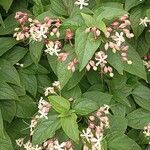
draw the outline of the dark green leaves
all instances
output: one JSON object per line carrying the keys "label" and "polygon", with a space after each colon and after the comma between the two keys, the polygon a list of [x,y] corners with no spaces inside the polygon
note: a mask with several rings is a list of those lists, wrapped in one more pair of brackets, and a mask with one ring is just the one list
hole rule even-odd
{"label": "dark green leaves", "polygon": [[4,53],[10,49],[15,45],[18,43],[15,39],[16,38],[8,37],[1,37],[0,40],[0,44],[1,42],[0,47],[0,56],[4,54]]}
{"label": "dark green leaves", "polygon": [[6,100],[9,99],[18,100],[18,97],[13,89],[6,83],[0,82],[0,99],[4,100],[5,98]]}
{"label": "dark green leaves", "polygon": [[110,20],[111,20],[115,18],[120,17],[125,14],[126,14],[128,13],[124,10],[119,8],[112,8],[111,6],[109,7],[102,7],[98,8],[95,12],[95,17],[96,15],[99,20],[105,19]]}
{"label": "dark green leaves", "polygon": [[35,75],[22,73],[20,71],[19,75],[20,74],[21,81],[25,87],[25,88],[29,93],[35,97],[37,92],[37,80]]}
{"label": "dark green leaves", "polygon": [[15,64],[24,57],[28,50],[26,48],[18,46],[14,46],[11,50],[4,54],[3,57],[4,58],[8,60],[10,61],[8,62],[12,62],[10,63]]}
{"label": "dark green leaves", "polygon": [[17,27],[17,23],[14,17],[15,17],[15,13],[13,14],[12,14],[9,16],[4,20],[4,25],[6,26],[2,27],[4,26],[0,26],[0,35],[3,35],[10,34],[14,33],[14,29]]}
{"label": "dark green leaves", "polygon": [[49,96],[49,100],[53,108],[59,113],[61,113],[69,111],[70,107],[70,105],[69,101],[63,98],[64,97],[56,96]]}
{"label": "dark green leaves", "polygon": [[112,51],[108,51],[108,61],[110,64],[111,65],[117,70],[119,74],[123,74],[123,66],[120,56],[118,52],[114,53]]}
{"label": "dark green leaves", "polygon": [[145,125],[147,125],[149,123],[150,119],[150,111],[145,110],[141,108],[140,108],[138,109],[137,109],[129,114],[128,115],[127,117],[128,121],[128,125],[133,128],[138,129],[143,129]]}
{"label": "dark green leaves", "polygon": [[19,75],[17,71],[13,65],[8,61],[4,59],[0,59],[0,72],[1,70],[0,76],[0,80],[7,81],[5,82],[11,83],[17,85],[21,86],[20,85],[20,80]]}
{"label": "dark green leaves", "polygon": [[150,112],[150,89],[145,86],[144,87],[141,83],[141,85],[137,86],[132,93],[132,94],[134,98],[134,99],[138,105],[145,109],[149,110]]}
{"label": "dark green leaves", "polygon": [[57,115],[52,115],[47,118],[49,119],[44,120],[39,123],[35,129],[33,136],[33,143],[36,144],[42,144],[43,142],[44,141],[48,139],[48,138],[52,138],[54,135],[56,130],[57,130],[61,127],[60,125],[60,121],[61,120],[57,119]]}
{"label": "dark green leaves", "polygon": [[136,38],[142,33],[145,27],[143,25],[139,25],[140,23],[140,18],[144,19],[145,15],[145,10],[143,6],[138,6],[133,9],[132,10],[130,16],[131,26],[135,35]]}
{"label": "dark green leaves", "polygon": [[76,142],[79,142],[79,133],[77,121],[77,117],[75,113],[72,113],[72,114],[66,117],[62,117],[61,120],[61,124],[64,131],[69,138]]}
{"label": "dark green leaves", "polygon": [[0,108],[0,137],[3,138],[4,136],[4,134],[3,129],[4,131],[3,124],[3,120],[1,110]]}
{"label": "dark green leaves", "polygon": [[126,0],[125,3],[125,8],[126,10],[130,10],[131,8],[136,6],[141,3],[143,2],[139,0]]}
{"label": "dark green leaves", "polygon": [[[112,150],[128,150],[126,149],[131,150],[141,150],[140,146],[133,140],[128,137],[128,136],[122,134],[118,135],[120,134],[117,135],[117,133],[114,133],[111,137],[111,138],[108,142],[108,148]],[[113,136],[116,136],[114,139]]]}
{"label": "dark green leaves", "polygon": [[59,80],[61,84],[61,88],[63,88],[67,83],[72,76],[73,75],[72,71],[67,69],[67,66],[69,62],[67,60],[64,62],[58,62],[57,66],[58,67],[54,69],[57,69],[57,75]]}
{"label": "dark green leaves", "polygon": [[97,91],[90,91],[92,92],[87,92],[83,94],[83,98],[84,97],[96,102],[98,106],[102,106],[104,104],[109,104],[112,97],[112,95],[105,93]]}
{"label": "dark green leaves", "polygon": [[33,42],[35,43],[30,43],[29,46],[30,54],[32,59],[35,64],[37,64],[39,61],[40,60],[43,48],[43,43],[41,42]]}
{"label": "dark green leaves", "polygon": [[7,13],[9,9],[13,1],[14,0],[1,0],[0,3],[0,4],[6,11]]}
{"label": "dark green leaves", "polygon": [[124,63],[124,70],[141,78],[145,80],[147,80],[145,69],[143,63],[143,62],[138,54],[134,48],[130,45],[129,44],[128,55],[128,59],[132,61],[132,64],[128,65],[130,64]]}
{"label": "dark green leaves", "polygon": [[99,39],[94,39],[94,35],[91,33],[87,33],[85,32],[85,28],[80,28],[76,31],[75,46],[75,51],[77,55],[80,65],[80,70],[82,70],[87,64],[90,59],[91,59],[95,52],[97,50],[101,43],[101,40]]}
{"label": "dark green leaves", "polygon": [[95,101],[90,100],[86,98],[79,98],[78,100],[77,98],[73,108],[77,114],[82,115],[87,115],[97,110],[99,107]]}
{"label": "dark green leaves", "polygon": [[30,97],[26,95],[26,96],[19,97],[19,101],[16,102],[16,115],[17,117],[26,118],[31,118],[36,112],[36,104],[31,97]]}

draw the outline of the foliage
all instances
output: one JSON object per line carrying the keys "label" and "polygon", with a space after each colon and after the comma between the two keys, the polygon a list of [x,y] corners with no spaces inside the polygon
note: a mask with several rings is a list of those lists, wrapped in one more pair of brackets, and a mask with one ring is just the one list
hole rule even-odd
{"label": "foliage", "polygon": [[[66,147],[66,150],[80,150],[85,149],[100,150],[101,148],[105,150],[150,150],[150,144],[150,65],[150,0],[84,0],[82,5],[79,4],[80,0],[0,0],[0,104],[0,150],[14,150],[25,149],[38,150],[42,149],[49,150],[48,146],[52,146],[53,150],[64,150],[60,148]],[[85,131],[89,137],[85,137]]]}

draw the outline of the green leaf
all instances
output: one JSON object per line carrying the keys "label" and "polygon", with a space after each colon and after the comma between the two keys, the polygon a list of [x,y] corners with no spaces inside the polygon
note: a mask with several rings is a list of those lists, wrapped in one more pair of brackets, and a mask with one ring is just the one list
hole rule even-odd
{"label": "green leaf", "polygon": [[1,13],[0,14],[0,25],[1,23],[2,27],[5,27],[5,25],[3,21],[3,19]]}
{"label": "green leaf", "polygon": [[35,97],[36,97],[37,91],[37,80],[35,75],[22,73],[23,72],[19,72],[21,81],[22,83],[25,87],[26,91],[27,91],[32,95]]}
{"label": "green leaf", "polygon": [[112,132],[116,131],[120,133],[125,133],[125,132],[127,128],[128,123],[126,118],[122,116],[118,115],[114,115],[109,117],[110,121],[110,131]]}
{"label": "green leaf", "polygon": [[126,106],[131,107],[129,100],[127,99],[124,93],[119,90],[117,90],[113,92],[113,99],[118,102]]}
{"label": "green leaf", "polygon": [[5,19],[4,22],[5,26],[3,27],[4,26],[0,26],[0,35],[3,35],[10,34],[14,33],[14,29],[16,28],[18,23],[17,22],[15,19],[15,14],[16,13],[12,14]]}
{"label": "green leaf", "polygon": [[2,138],[0,138],[0,144],[1,142],[0,147],[0,149],[3,150],[13,150],[13,149],[10,139]]}
{"label": "green leaf", "polygon": [[138,86],[133,90],[132,94],[134,98],[134,99],[138,105],[145,109],[150,111],[150,89],[145,86],[144,86],[141,84]]}
{"label": "green leaf", "polygon": [[57,73],[56,73],[58,77],[59,82],[60,80],[61,88],[62,88],[66,85],[70,78],[72,77],[73,73],[72,71],[67,69],[68,61],[66,60],[65,62],[61,62],[59,61],[57,65]]}
{"label": "green leaf", "polygon": [[69,116],[61,118],[61,124],[64,131],[69,138],[76,142],[79,142],[79,133],[77,121],[77,117],[75,113],[73,113]]}
{"label": "green leaf", "polygon": [[24,57],[27,52],[27,49],[19,46],[16,46],[12,48],[11,51],[9,51],[3,55],[3,58],[7,59],[8,60],[10,61],[8,62],[12,62],[10,63],[15,64]]}
{"label": "green leaf", "polygon": [[136,51],[132,46],[128,44],[129,45],[128,54],[128,59],[132,61],[132,64],[128,65],[130,64],[124,63],[124,70],[143,79],[146,80],[147,80],[147,78],[145,68],[143,64],[143,62],[140,57],[138,53]]}
{"label": "green leaf", "polygon": [[80,67],[80,71],[85,67],[90,59],[91,59],[95,52],[97,50],[101,43],[101,40],[99,39],[94,39],[94,35],[91,33],[87,33],[85,32],[85,28],[80,28],[76,31],[75,44],[75,51],[77,55]]}
{"label": "green leaf", "polygon": [[150,119],[150,111],[145,110],[141,108],[137,109],[136,110],[132,112],[127,115],[128,123],[129,126],[135,129],[143,129],[145,125],[147,125],[149,123]]}
{"label": "green leaf", "polygon": [[68,99],[71,98],[75,99],[81,97],[82,92],[81,91],[80,87],[78,86],[75,87],[69,90],[65,88],[62,90],[62,96]]}
{"label": "green leaf", "polygon": [[24,96],[26,94],[25,87],[23,86],[12,85],[14,84],[10,85],[16,93],[18,96]]}
{"label": "green leaf", "polygon": [[143,19],[145,16],[145,8],[144,10],[143,6],[138,6],[134,8],[131,10],[130,16],[131,26],[133,30],[135,37],[138,38],[139,36],[143,31],[145,27],[143,25],[139,25],[140,21],[140,17],[141,18]]}
{"label": "green leaf", "polygon": [[81,13],[82,16],[84,20],[86,25],[89,27],[95,27],[96,21],[92,16],[87,14]]}
{"label": "green leaf", "polygon": [[68,100],[60,96],[49,96],[49,100],[52,106],[58,113],[62,113],[68,111],[69,111],[70,107],[70,104]]}
{"label": "green leaf", "polygon": [[61,16],[64,15],[62,16],[67,16],[71,14],[69,13],[71,13],[74,6],[74,1],[72,0],[55,0],[51,1],[51,7],[54,13]]}
{"label": "green leaf", "polygon": [[0,3],[0,4],[6,11],[7,13],[9,9],[13,1],[14,0],[1,0]]}
{"label": "green leaf", "polygon": [[89,91],[91,92],[87,92],[83,94],[83,98],[84,97],[96,102],[99,107],[105,104],[109,104],[111,99],[112,99],[112,95],[105,93],[97,91]]}
{"label": "green leaf", "polygon": [[51,84],[51,81],[48,75],[42,75],[40,74],[36,76],[37,78],[38,88],[38,92],[42,94],[44,93],[44,90],[47,86],[48,88]]}
{"label": "green leaf", "polygon": [[3,124],[3,120],[1,110],[0,108],[0,138],[4,138],[4,130],[3,132],[4,129]]}
{"label": "green leaf", "polygon": [[141,3],[143,2],[139,0],[126,0],[125,3],[125,8],[127,11],[136,6],[140,4]]}
{"label": "green leaf", "polygon": [[80,73],[77,69],[77,71],[73,73],[73,75],[70,79],[66,85],[67,89],[69,90],[75,87],[81,80],[85,73],[85,70],[82,70]]}
{"label": "green leaf", "polygon": [[0,108],[2,113],[3,119],[4,120],[10,123],[11,123],[11,122],[13,119],[16,113],[16,106],[15,101],[9,100],[0,100]]}
{"label": "green leaf", "polygon": [[44,12],[44,10],[43,5],[41,0],[33,0],[34,4],[33,9],[33,14],[36,16]]}
{"label": "green leaf", "polygon": [[106,26],[104,22],[98,18],[95,19],[95,18],[90,15],[82,13],[81,14],[84,20],[86,25],[89,27],[97,27],[98,28],[105,33],[106,31]]}
{"label": "green leaf", "polygon": [[36,144],[42,144],[43,142],[44,141],[48,139],[53,137],[55,134],[56,130],[58,130],[61,126],[60,121],[57,117],[57,115],[51,115],[47,117],[49,118],[47,119],[45,119],[40,122],[35,129],[33,135],[33,143]]}
{"label": "green leaf", "polygon": [[89,99],[85,98],[78,98],[80,99],[76,99],[75,103],[73,108],[77,114],[83,115],[87,115],[97,110],[99,107],[96,102],[93,101]]}
{"label": "green leaf", "polygon": [[[118,134],[117,136],[117,134],[113,134],[108,142],[108,148],[111,150],[142,150],[138,144],[133,140],[131,139],[127,136],[122,134]],[[116,136],[114,139],[113,136]]]}
{"label": "green leaf", "polygon": [[114,53],[112,51],[108,51],[107,55],[108,53],[108,59],[107,59],[110,65],[114,67],[118,72],[119,74],[123,74],[123,66],[122,62],[120,58],[120,56],[118,52]]}
{"label": "green leaf", "polygon": [[17,71],[13,65],[8,61],[4,59],[0,59],[0,69],[1,71],[0,76],[0,80],[6,81],[6,82],[14,84],[20,86],[20,80],[19,75]]}
{"label": "green leaf", "polygon": [[138,39],[138,44],[137,42],[138,47],[137,45],[137,51],[141,57],[144,57],[145,54],[148,53],[150,46],[149,42],[150,38],[149,34],[147,31],[144,37],[143,33]]}
{"label": "green leaf", "polygon": [[124,10],[119,8],[105,7],[100,7],[94,12],[94,16],[98,16],[97,19],[100,20],[105,19],[110,20],[114,19],[118,17],[120,17],[125,14],[126,14],[128,13]]}
{"label": "green leaf", "polygon": [[6,99],[10,100],[13,99],[14,100],[18,100],[18,97],[13,89],[6,83],[0,82],[0,100],[8,100]]}
{"label": "green leaf", "polygon": [[16,116],[22,118],[31,118],[36,112],[36,104],[31,97],[30,97],[26,95],[25,96],[19,97],[19,101],[16,102]]}
{"label": "green leaf", "polygon": [[1,37],[0,40],[0,44],[1,42],[0,47],[0,56],[1,56],[15,45],[19,42],[14,39],[15,38],[9,37]]}
{"label": "green leaf", "polygon": [[29,48],[30,54],[32,59],[35,64],[38,64],[39,60],[40,60],[43,48],[44,44],[41,42],[32,42],[29,44]]}

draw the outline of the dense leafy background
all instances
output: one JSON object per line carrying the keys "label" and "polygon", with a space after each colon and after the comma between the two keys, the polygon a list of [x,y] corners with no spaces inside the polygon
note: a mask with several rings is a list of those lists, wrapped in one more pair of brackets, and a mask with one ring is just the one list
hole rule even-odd
{"label": "dense leafy background", "polygon": [[[110,128],[107,134],[106,140],[107,146],[105,149],[112,150],[149,150],[148,141],[145,140],[142,131],[143,127],[150,122],[150,76],[146,72],[142,62],[143,56],[149,52],[150,44],[150,34],[148,31],[149,27],[145,28],[139,25],[139,20],[146,16],[150,18],[150,0],[91,0],[88,7],[81,10],[76,6],[74,6],[74,0],[0,0],[0,88],[0,150],[10,150],[17,149],[15,142],[17,138],[29,136],[28,124],[33,116],[37,111],[37,103],[45,88],[51,85],[53,81],[58,79],[61,83],[62,89],[62,97],[51,96],[50,100],[56,112],[49,115],[49,119],[40,122],[33,136],[33,143],[40,144],[45,140],[54,136],[56,131],[56,136],[63,136],[59,139],[65,139],[69,138],[78,143],[79,139],[79,133],[77,121],[77,115],[80,117],[79,128],[84,128],[83,117],[96,110],[105,103],[111,106],[110,124]],[[17,22],[15,21],[14,16],[16,11],[21,11],[26,12],[42,21],[45,16],[61,18],[63,22],[61,30],[71,28],[75,33],[75,47],[65,48],[71,50],[76,53],[80,63],[79,70],[73,73],[68,71],[65,63],[57,62],[55,57],[47,56],[42,52],[43,45],[40,43],[29,44],[17,41],[11,36],[14,32],[14,28],[18,26]],[[87,72],[83,69],[101,44],[101,40],[95,42],[91,41],[91,35],[84,32],[83,27],[94,25],[104,31],[106,30],[104,24],[96,24],[94,19],[89,14],[93,14],[100,20],[104,19],[105,21],[113,19],[126,13],[130,13],[131,29],[136,36],[130,41],[129,52],[129,57],[134,63],[130,65],[122,63],[115,54],[110,54],[109,63],[116,69],[114,77],[100,76],[97,72],[91,71]],[[72,107],[75,111],[68,116],[58,119],[57,113],[65,112],[69,113],[70,109],[70,104],[67,99],[71,97],[77,99]],[[14,65],[19,61],[25,65],[21,67]],[[76,150],[80,149],[81,145],[76,145]],[[61,103],[57,103],[58,99],[61,99]],[[65,134],[61,129],[65,130]]]}

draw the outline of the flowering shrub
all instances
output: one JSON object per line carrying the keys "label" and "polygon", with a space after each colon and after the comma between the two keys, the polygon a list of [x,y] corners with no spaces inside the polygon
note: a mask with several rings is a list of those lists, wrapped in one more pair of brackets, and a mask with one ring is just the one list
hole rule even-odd
{"label": "flowering shrub", "polygon": [[150,0],[0,0],[0,95],[0,150],[104,150],[150,150],[150,53]]}

